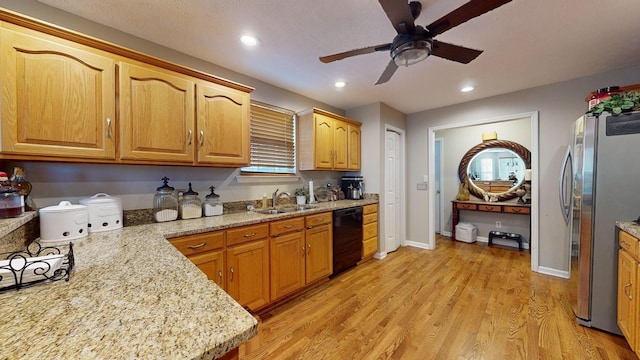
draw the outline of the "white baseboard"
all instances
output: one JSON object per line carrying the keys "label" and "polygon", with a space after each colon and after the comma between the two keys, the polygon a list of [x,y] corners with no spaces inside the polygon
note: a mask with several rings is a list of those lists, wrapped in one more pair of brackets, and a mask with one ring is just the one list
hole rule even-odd
{"label": "white baseboard", "polygon": [[404,246],[409,246],[424,249],[429,250],[433,250],[433,248],[428,245],[428,244],[420,242],[406,240],[403,245]]}
{"label": "white baseboard", "polygon": [[373,259],[374,258],[378,260],[381,260],[387,257],[387,252],[377,252],[373,255]]}
{"label": "white baseboard", "polygon": [[537,272],[543,274],[549,275],[562,278],[569,279],[571,274],[567,271],[550,268],[541,266],[539,266]]}

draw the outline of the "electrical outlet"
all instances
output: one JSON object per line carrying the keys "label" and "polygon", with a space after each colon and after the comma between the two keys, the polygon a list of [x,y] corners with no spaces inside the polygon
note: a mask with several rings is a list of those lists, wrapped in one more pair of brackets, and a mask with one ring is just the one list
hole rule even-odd
{"label": "electrical outlet", "polygon": [[500,221],[496,221],[496,225],[495,223],[496,228],[501,228],[502,224],[502,222]]}

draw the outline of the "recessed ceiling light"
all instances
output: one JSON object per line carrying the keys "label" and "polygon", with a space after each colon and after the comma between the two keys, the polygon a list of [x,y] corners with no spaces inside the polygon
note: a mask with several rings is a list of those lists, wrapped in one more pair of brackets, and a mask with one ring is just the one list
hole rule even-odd
{"label": "recessed ceiling light", "polygon": [[472,86],[466,86],[460,89],[461,92],[469,92],[474,90],[474,87]]}
{"label": "recessed ceiling light", "polygon": [[335,82],[334,86],[337,88],[342,88],[346,86],[346,82],[342,81],[339,81]]}
{"label": "recessed ceiling light", "polygon": [[242,35],[240,39],[241,41],[244,45],[253,47],[258,45],[259,41],[256,37],[249,35]]}

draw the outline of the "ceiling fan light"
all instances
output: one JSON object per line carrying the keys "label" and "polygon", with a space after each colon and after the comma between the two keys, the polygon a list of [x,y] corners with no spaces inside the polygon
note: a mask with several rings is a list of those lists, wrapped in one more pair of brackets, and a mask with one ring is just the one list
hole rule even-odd
{"label": "ceiling fan light", "polygon": [[394,49],[392,51],[391,55],[394,61],[397,66],[408,66],[419,62],[425,59],[430,55],[432,48],[432,42],[426,39],[424,40],[409,41],[400,45]]}

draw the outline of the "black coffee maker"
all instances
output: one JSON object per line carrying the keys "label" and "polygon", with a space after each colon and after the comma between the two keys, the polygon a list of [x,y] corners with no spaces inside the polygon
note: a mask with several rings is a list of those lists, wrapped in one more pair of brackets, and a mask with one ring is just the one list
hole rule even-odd
{"label": "black coffee maker", "polygon": [[365,191],[364,178],[361,176],[343,176],[341,179],[341,189],[345,195],[345,199],[352,199],[356,200],[358,199],[362,199]]}

